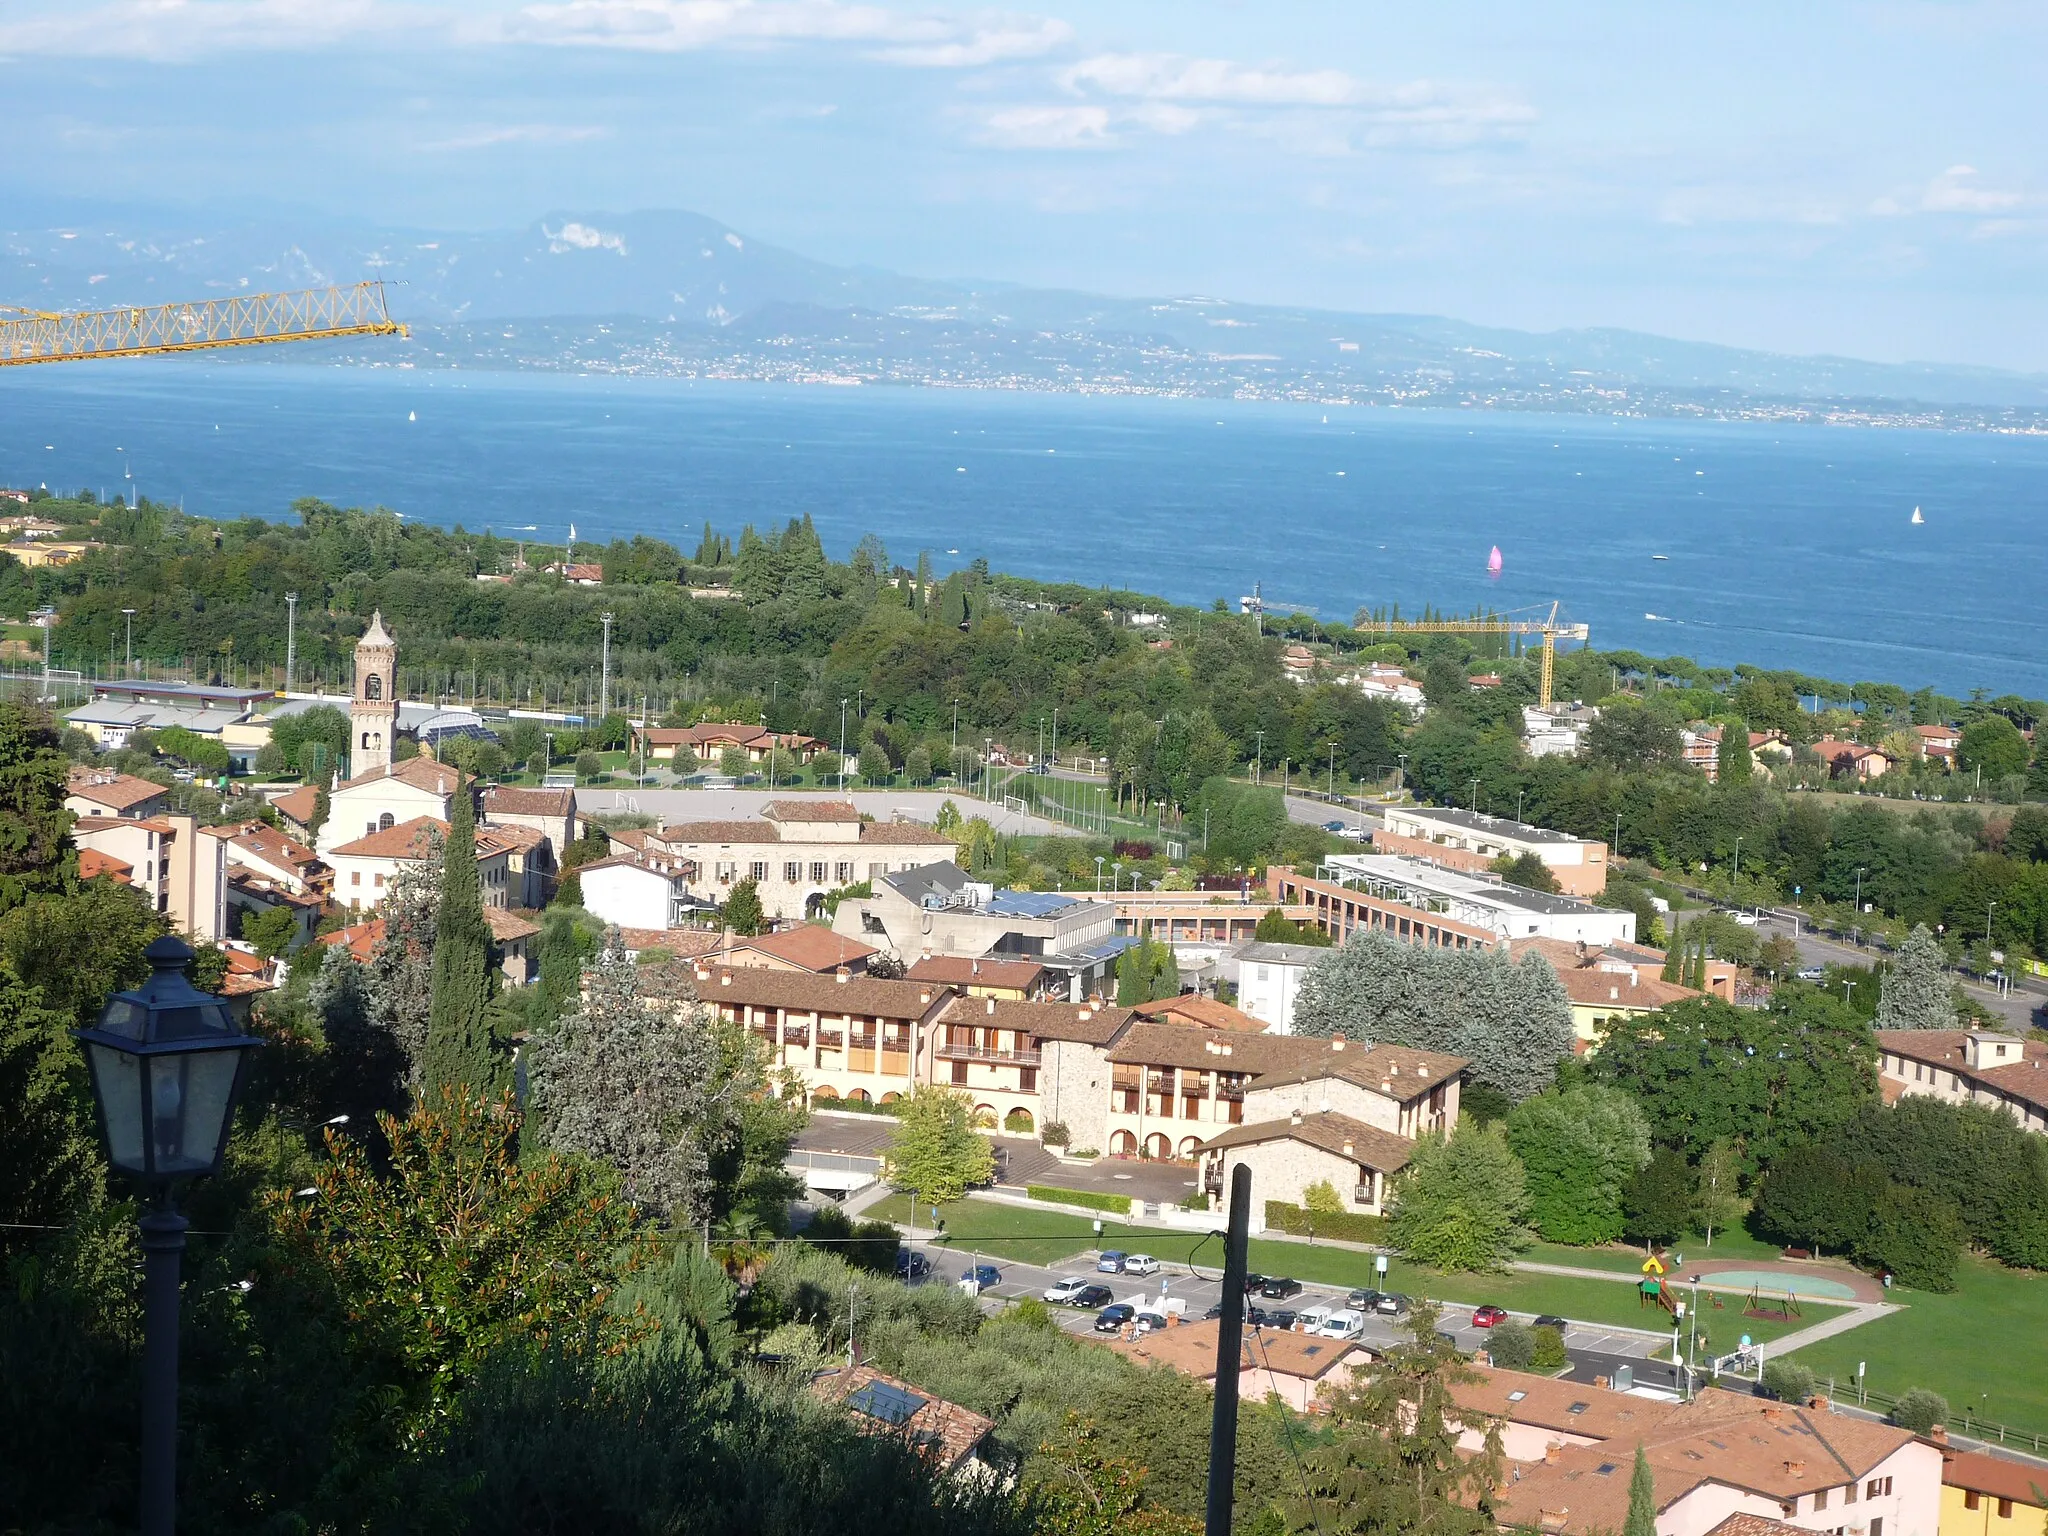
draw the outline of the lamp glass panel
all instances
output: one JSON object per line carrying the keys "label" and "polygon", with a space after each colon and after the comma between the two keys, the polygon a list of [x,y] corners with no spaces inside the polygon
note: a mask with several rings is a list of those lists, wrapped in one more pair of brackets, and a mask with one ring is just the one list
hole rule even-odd
{"label": "lamp glass panel", "polygon": [[133,997],[125,994],[116,994],[104,1007],[97,1026],[106,1032],[139,1042],[144,1039],[149,1019],[149,1010],[145,1004]]}
{"label": "lamp glass panel", "polygon": [[160,1056],[150,1060],[154,1171],[160,1175],[210,1172],[219,1148],[241,1054],[232,1050],[211,1050],[180,1056]]}
{"label": "lamp glass panel", "polygon": [[141,1058],[100,1043],[87,1044],[106,1129],[110,1159],[117,1168],[130,1173],[145,1173]]}

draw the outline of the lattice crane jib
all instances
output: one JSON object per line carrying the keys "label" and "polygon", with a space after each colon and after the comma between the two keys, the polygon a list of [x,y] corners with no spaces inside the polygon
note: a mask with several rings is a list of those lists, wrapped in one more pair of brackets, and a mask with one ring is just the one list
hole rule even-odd
{"label": "lattice crane jib", "polygon": [[63,313],[0,307],[0,366],[119,357],[145,356],[287,342],[373,335],[407,336],[407,328],[389,317],[382,282],[365,282],[289,292],[256,294],[193,302]]}

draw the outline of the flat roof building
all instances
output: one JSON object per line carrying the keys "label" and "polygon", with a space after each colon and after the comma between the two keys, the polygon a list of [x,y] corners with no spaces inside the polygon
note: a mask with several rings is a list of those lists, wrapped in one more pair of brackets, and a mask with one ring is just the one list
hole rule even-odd
{"label": "flat roof building", "polygon": [[1545,893],[1448,869],[1414,857],[1384,854],[1330,855],[1322,865],[1322,878],[1346,885],[1356,882],[1365,892],[1421,911],[1439,913],[1469,926],[1487,930],[1502,939],[1540,937],[1599,945],[1634,942],[1635,917],[1631,911],[1600,907],[1574,897]]}
{"label": "flat roof building", "polygon": [[1493,860],[1534,854],[1549,868],[1562,893],[1584,897],[1599,895],[1606,885],[1609,851],[1606,844],[1514,820],[1455,808],[1394,806],[1383,811],[1383,829],[1374,836],[1375,846],[1385,853],[1426,858],[1465,873],[1483,873]]}

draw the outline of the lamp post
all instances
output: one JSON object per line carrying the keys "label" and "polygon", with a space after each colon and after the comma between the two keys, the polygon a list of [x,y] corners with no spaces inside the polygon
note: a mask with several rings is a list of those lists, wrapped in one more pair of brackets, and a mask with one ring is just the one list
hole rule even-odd
{"label": "lamp post", "polygon": [[174,1207],[177,1181],[214,1174],[220,1167],[248,1052],[262,1042],[240,1030],[225,1000],[196,990],[184,973],[195,952],[176,936],[164,936],[144,951],[153,973],[139,989],[110,997],[95,1028],[73,1032],[85,1049],[100,1126],[111,1166],[141,1181],[150,1192],[149,1207],[139,1222],[145,1262],[145,1327],[139,1505],[143,1536],[171,1536],[175,1523],[179,1297],[181,1263],[188,1223]]}
{"label": "lamp post", "polygon": [[1737,836],[1734,843],[1733,866],[1733,878],[1739,882],[1739,865],[1740,847],[1743,840],[1742,836]]}
{"label": "lamp post", "polygon": [[1100,895],[1103,867],[1106,859],[1102,856],[1095,856],[1094,861],[1096,868],[1096,894]]}
{"label": "lamp post", "polygon": [[842,696],[841,705],[841,716],[839,737],[840,781],[839,787],[842,795],[845,791],[846,778],[845,763],[846,712],[849,701]]}
{"label": "lamp post", "polygon": [[1866,870],[1860,866],[1855,873],[1855,892],[1853,904],[1857,912],[1861,912],[1862,908],[1860,898],[1860,882]]}
{"label": "lamp post", "polygon": [[[129,672],[133,672],[132,620],[137,610],[131,607],[121,609],[126,623],[126,665]],[[287,687],[289,687],[289,667]],[[291,594],[295,600],[297,594]]]}

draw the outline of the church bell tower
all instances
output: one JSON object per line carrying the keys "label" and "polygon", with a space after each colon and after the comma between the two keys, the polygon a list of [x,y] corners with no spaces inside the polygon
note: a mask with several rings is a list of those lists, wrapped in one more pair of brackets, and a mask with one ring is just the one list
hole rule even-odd
{"label": "church bell tower", "polygon": [[354,651],[354,684],[351,708],[350,770],[352,778],[390,769],[398,722],[396,693],[395,642],[383,625],[378,611]]}

